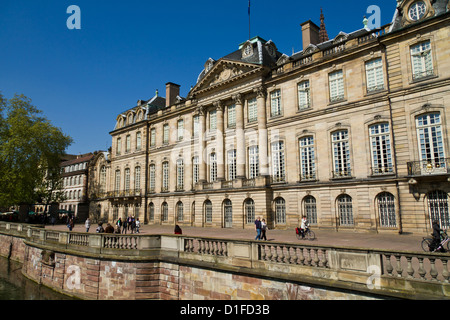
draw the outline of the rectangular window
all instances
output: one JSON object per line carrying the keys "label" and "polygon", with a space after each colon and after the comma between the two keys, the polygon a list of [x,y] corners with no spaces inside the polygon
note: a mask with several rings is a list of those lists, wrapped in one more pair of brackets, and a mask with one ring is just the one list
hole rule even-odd
{"label": "rectangular window", "polygon": [[163,144],[168,144],[169,142],[169,125],[167,124],[166,123],[163,127]]}
{"label": "rectangular window", "polygon": [[140,190],[140,180],[141,172],[140,167],[136,167],[135,170],[135,191]]}
{"label": "rectangular window", "polygon": [[350,153],[349,144],[349,138],[347,129],[341,131],[333,132],[332,137],[333,163],[334,167],[333,177],[336,178],[351,177]]}
{"label": "rectangular window", "polygon": [[136,137],[136,150],[139,151],[141,150],[142,145],[141,132],[137,132]]}
{"label": "rectangular window", "polygon": [[217,114],[216,110],[212,110],[214,111],[210,111],[209,115],[210,129],[211,130],[216,130],[217,128]]}
{"label": "rectangular window", "polygon": [[384,88],[384,82],[383,67],[382,60],[383,59],[379,58],[366,62],[365,66],[366,66],[367,91],[368,93],[376,91],[383,90]]}
{"label": "rectangular window", "polygon": [[116,155],[120,155],[121,153],[121,138],[117,138],[116,153]]}
{"label": "rectangular window", "polygon": [[257,121],[257,99],[255,98],[251,98],[253,99],[248,100],[248,121],[249,123]]}
{"label": "rectangular window", "polygon": [[156,178],[156,168],[154,164],[152,164],[150,165],[149,176],[149,186],[150,192],[155,192]]}
{"label": "rectangular window", "polygon": [[182,141],[184,138],[184,120],[178,120],[177,125],[177,141]]}
{"label": "rectangular window", "polygon": [[234,149],[228,151],[228,180],[231,181],[236,179],[236,150]]}
{"label": "rectangular window", "polygon": [[384,174],[388,174],[393,172],[390,136],[389,128],[389,124],[385,123],[370,126],[369,131],[371,148],[372,160],[372,174],[375,175]]}
{"label": "rectangular window", "polygon": [[150,132],[150,146],[153,147],[156,145],[156,129],[154,128],[152,128]]}
{"label": "rectangular window", "polygon": [[128,168],[126,169],[125,170],[125,180],[124,178],[125,184],[125,191],[129,191],[130,189],[130,169]]}
{"label": "rectangular window", "polygon": [[130,152],[131,148],[131,137],[132,136],[128,135],[126,137],[126,148],[125,152],[128,153]]}
{"label": "rectangular window", "polygon": [[259,176],[259,147],[257,146],[251,146],[249,149],[249,179],[253,179]]}
{"label": "rectangular window", "polygon": [[184,190],[184,163],[183,159],[178,159],[177,162],[177,190]]}
{"label": "rectangular window", "polygon": [[304,137],[299,140],[300,160],[300,169],[301,175],[300,180],[302,181],[315,180],[316,178],[315,156],[314,143],[314,137]]}
{"label": "rectangular window", "polygon": [[284,182],[285,180],[285,157],[284,142],[282,141],[277,141],[279,142],[272,143],[272,165],[273,171],[272,175],[273,179],[273,182]]}
{"label": "rectangular window", "polygon": [[436,172],[436,170],[445,172],[446,168],[445,153],[443,140],[442,125],[440,113],[432,113],[417,117],[416,120],[417,131],[422,171],[426,172],[427,171]]}
{"label": "rectangular window", "polygon": [[298,106],[299,110],[307,109],[311,106],[310,102],[310,87],[309,80],[302,82],[298,84]]}
{"label": "rectangular window", "polygon": [[197,136],[199,135],[200,127],[200,117],[197,115],[196,114],[193,118],[193,136]]}
{"label": "rectangular window", "polygon": [[415,80],[434,75],[433,63],[432,58],[431,45],[430,41],[426,41],[419,44],[415,45],[411,47],[412,70],[413,76],[413,80]]}
{"label": "rectangular window", "polygon": [[215,152],[210,155],[210,182],[215,182],[217,179],[217,160]]}
{"label": "rectangular window", "polygon": [[344,100],[344,86],[343,71],[341,70],[337,70],[339,71],[334,72],[329,75],[330,95],[330,102],[335,102],[339,101]]}
{"label": "rectangular window", "polygon": [[115,173],[115,191],[119,191],[120,189],[120,185],[121,179],[120,174],[120,170],[117,170]]}
{"label": "rectangular window", "polygon": [[227,110],[228,120],[228,128],[235,128],[236,126],[236,109],[235,105],[230,105],[232,106],[228,106]]}
{"label": "rectangular window", "polygon": [[196,184],[199,180],[199,157],[197,156],[193,158],[193,184]]}
{"label": "rectangular window", "polygon": [[271,115],[272,117],[276,116],[280,116],[282,114],[281,111],[281,90],[276,90],[272,92],[271,93]]}

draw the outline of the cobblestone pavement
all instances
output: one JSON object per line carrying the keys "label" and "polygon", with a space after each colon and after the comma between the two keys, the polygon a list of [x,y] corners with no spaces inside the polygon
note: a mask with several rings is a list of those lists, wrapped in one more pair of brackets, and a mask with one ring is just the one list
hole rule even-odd
{"label": "cobblestone pavement", "polygon": [[[421,248],[421,242],[424,235],[410,234],[401,234],[367,233],[357,233],[349,231],[335,231],[321,230],[312,228],[316,235],[316,240],[312,241],[302,240],[298,240],[295,234],[295,230],[267,230],[267,237],[268,241],[284,242],[300,244],[302,243],[306,244],[327,245],[343,247],[353,247],[371,249],[382,249],[406,251],[414,251],[423,252]],[[230,229],[210,228],[188,227],[182,227],[183,235],[191,236],[210,237],[228,239],[237,239],[254,240],[256,233],[254,229]],[[174,226],[149,225],[145,225],[140,228],[140,234],[173,234]],[[69,231],[65,225],[59,225],[51,226],[47,225],[46,228],[64,231]],[[84,224],[75,224],[73,232],[85,232]],[[92,225],[90,229],[91,233],[95,232],[96,225]]]}

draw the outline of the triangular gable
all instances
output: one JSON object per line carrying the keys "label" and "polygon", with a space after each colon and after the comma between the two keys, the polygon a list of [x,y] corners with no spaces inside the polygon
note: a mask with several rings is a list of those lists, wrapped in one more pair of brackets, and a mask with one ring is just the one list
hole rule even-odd
{"label": "triangular gable", "polygon": [[217,62],[194,87],[191,91],[191,94],[197,93],[201,91],[214,88],[223,84],[228,83],[234,81],[261,69],[261,65],[257,64],[239,62],[230,60],[222,59]]}

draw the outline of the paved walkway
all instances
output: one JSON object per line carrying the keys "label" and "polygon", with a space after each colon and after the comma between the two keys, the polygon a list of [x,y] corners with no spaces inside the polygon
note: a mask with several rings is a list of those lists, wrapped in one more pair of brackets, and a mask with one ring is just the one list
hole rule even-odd
{"label": "paved walkway", "polygon": [[[421,248],[422,235],[402,234],[404,235],[394,234],[359,233],[339,231],[341,232],[320,230],[313,228],[317,239],[311,243],[321,245],[328,245],[346,247],[354,247],[372,249],[378,249],[401,250],[424,252]],[[190,236],[211,237],[229,239],[238,239],[253,240],[257,233],[252,229],[228,229],[210,228],[182,227],[184,235]],[[268,230],[267,235],[268,241],[272,241],[293,243],[310,243],[307,240],[297,240],[294,230]],[[174,226],[145,225],[140,228],[140,234],[173,234]],[[48,226],[47,224],[46,228],[64,231],[69,231],[65,225]],[[84,224],[76,224],[73,231],[78,232],[85,232]],[[95,232],[96,226],[92,225],[89,232]]]}

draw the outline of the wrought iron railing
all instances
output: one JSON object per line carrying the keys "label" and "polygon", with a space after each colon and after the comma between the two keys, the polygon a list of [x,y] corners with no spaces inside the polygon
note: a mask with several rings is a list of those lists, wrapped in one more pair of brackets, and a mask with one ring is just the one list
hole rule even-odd
{"label": "wrought iron railing", "polygon": [[433,159],[421,161],[415,161],[407,163],[408,175],[411,176],[432,175],[437,174],[446,174],[450,173],[450,158],[436,158],[438,159]]}

